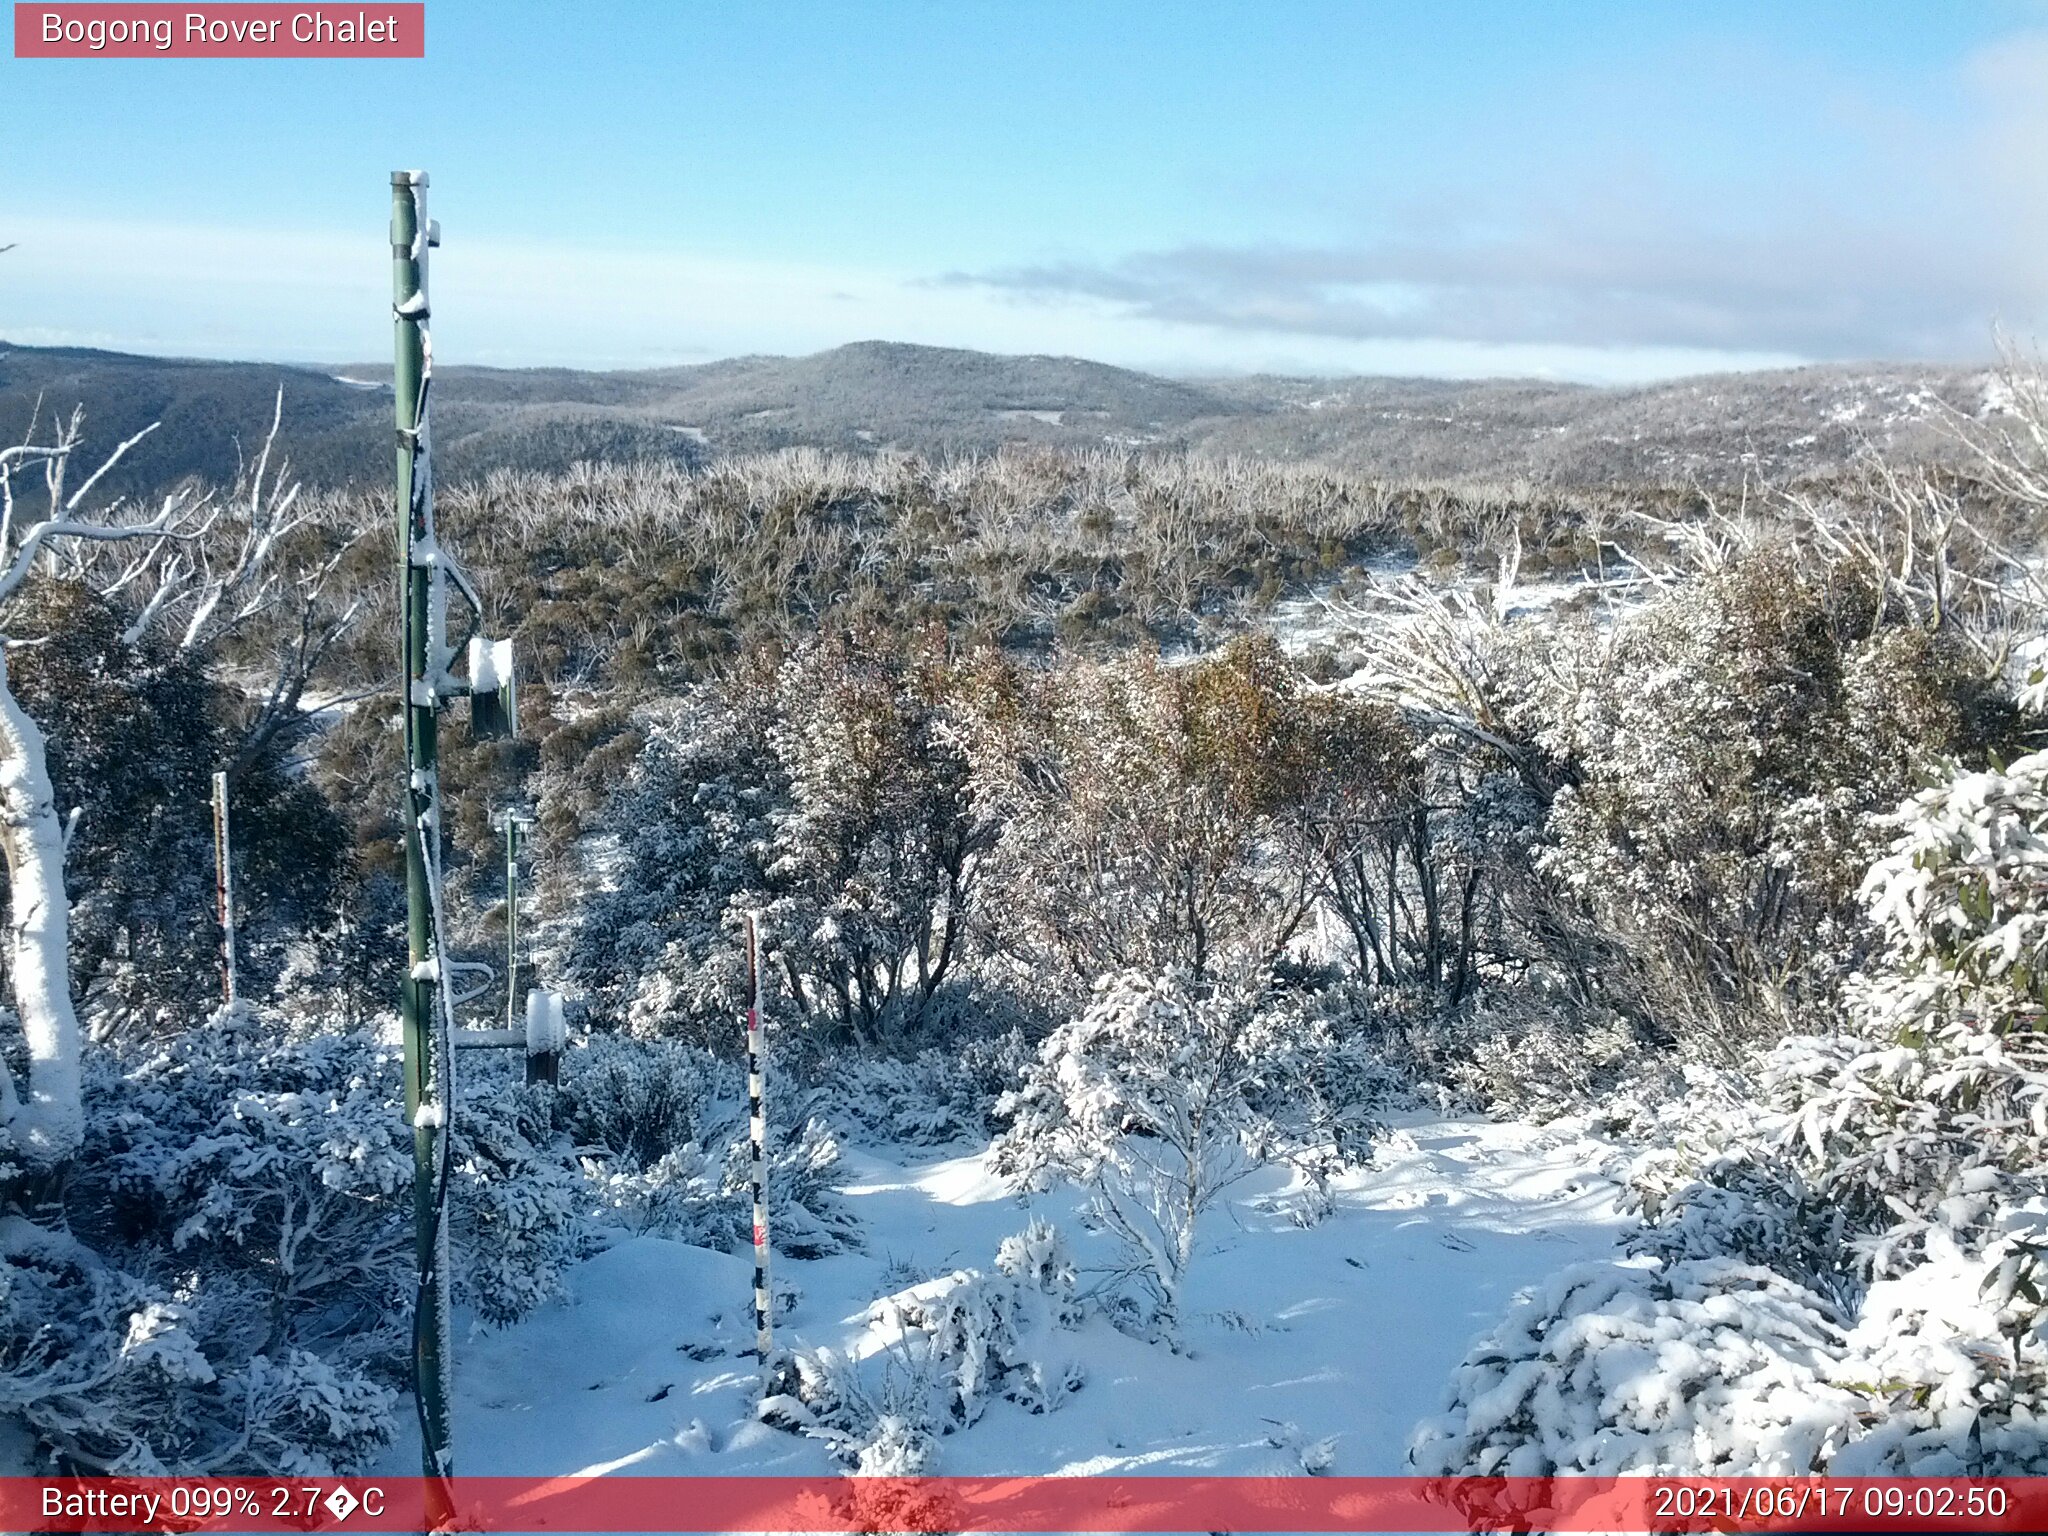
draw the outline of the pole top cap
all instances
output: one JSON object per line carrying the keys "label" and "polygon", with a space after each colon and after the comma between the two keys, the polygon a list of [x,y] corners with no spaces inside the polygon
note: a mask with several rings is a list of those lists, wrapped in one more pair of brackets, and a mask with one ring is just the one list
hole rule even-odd
{"label": "pole top cap", "polygon": [[396,170],[391,173],[391,185],[396,186],[411,186],[424,187],[429,184],[428,172],[421,170]]}

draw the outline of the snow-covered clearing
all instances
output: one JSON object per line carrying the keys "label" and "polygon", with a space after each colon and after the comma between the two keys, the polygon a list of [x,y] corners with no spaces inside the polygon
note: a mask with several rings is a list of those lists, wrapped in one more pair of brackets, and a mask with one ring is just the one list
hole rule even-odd
{"label": "snow-covered clearing", "polygon": [[[977,1424],[940,1442],[938,1470],[948,1474],[1194,1472],[1249,1475],[1302,1471],[1302,1450],[1329,1440],[1327,1471],[1358,1475],[1399,1472],[1409,1431],[1432,1411],[1470,1339],[1497,1320],[1515,1292],[1571,1262],[1608,1252],[1617,1226],[1613,1184],[1601,1171],[1617,1150],[1576,1126],[1410,1118],[1379,1145],[1374,1165],[1335,1182],[1336,1211],[1311,1228],[1289,1219],[1303,1191],[1278,1169],[1245,1184],[1234,1209],[1210,1221],[1190,1276],[1185,1354],[1119,1334],[1094,1312],[1070,1341],[1087,1383],[1057,1411],[1039,1416],[996,1401]],[[823,1474],[836,1470],[822,1443],[755,1423],[749,1260],[654,1237],[633,1237],[573,1270],[571,1296],[502,1331],[458,1330],[456,1448],[464,1474]],[[1020,1204],[986,1168],[986,1153],[948,1155],[850,1149],[844,1193],[867,1235],[867,1251],[806,1262],[778,1258],[776,1280],[801,1294],[779,1326],[778,1343],[869,1354],[884,1341],[867,1323],[874,1300],[955,1268],[989,1269],[998,1243],[1038,1212],[1064,1228],[1083,1267],[1105,1250],[1081,1227],[1079,1198],[1067,1192]],[[418,1465],[410,1433],[383,1457],[390,1474]]]}

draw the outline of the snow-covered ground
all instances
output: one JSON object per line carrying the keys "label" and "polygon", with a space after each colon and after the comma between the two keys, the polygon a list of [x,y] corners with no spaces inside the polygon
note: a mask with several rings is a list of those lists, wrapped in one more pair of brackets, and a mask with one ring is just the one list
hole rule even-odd
{"label": "snow-covered ground", "polygon": [[[1410,1429],[1432,1411],[1470,1339],[1499,1318],[1513,1293],[1571,1262],[1608,1252],[1617,1226],[1613,1184],[1602,1172],[1617,1150],[1574,1126],[1410,1118],[1381,1143],[1373,1166],[1339,1181],[1335,1213],[1307,1228],[1289,1219],[1303,1192],[1275,1169],[1238,1188],[1235,1209],[1212,1220],[1190,1276],[1184,1354],[1121,1335],[1094,1313],[1070,1340],[1087,1383],[1057,1411],[1039,1416],[998,1401],[976,1425],[941,1441],[936,1471],[949,1474],[1199,1472],[1244,1475],[1301,1471],[1301,1448],[1329,1441],[1327,1471],[1356,1475],[1399,1473]],[[835,1469],[821,1443],[754,1422],[750,1260],[647,1236],[623,1241],[572,1271],[573,1295],[504,1330],[457,1334],[456,1463],[465,1474],[823,1474]],[[1063,1227],[1084,1270],[1101,1240],[1082,1230],[1079,1198],[1067,1193],[1020,1204],[986,1168],[986,1155],[895,1155],[858,1148],[847,1153],[845,1195],[867,1234],[866,1251],[806,1262],[779,1260],[776,1277],[802,1294],[780,1325],[778,1343],[870,1353],[883,1337],[867,1323],[875,1300],[955,1268],[990,1269],[997,1244],[1037,1212]],[[418,1466],[410,1434],[389,1451],[383,1470],[396,1475]]]}

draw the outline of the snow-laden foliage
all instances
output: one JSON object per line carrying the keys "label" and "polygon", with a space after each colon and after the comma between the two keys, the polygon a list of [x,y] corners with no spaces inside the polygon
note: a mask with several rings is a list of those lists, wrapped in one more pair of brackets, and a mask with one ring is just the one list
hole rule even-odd
{"label": "snow-laden foliage", "polygon": [[[1738,1473],[1829,1469],[1877,1474],[2022,1473],[2048,1466],[2048,1330],[2043,1330],[2043,1255],[2048,1252],[2048,1052],[2043,1048],[2048,840],[2048,753],[1959,774],[1907,801],[1891,820],[1892,850],[1873,865],[1862,888],[1885,939],[1884,963],[1850,992],[1868,1034],[1792,1038],[1759,1053],[1738,1072],[1697,1073],[1667,1118],[1688,1127],[1637,1161],[1631,1183],[1648,1225],[1633,1243],[1653,1265],[1602,1285],[1550,1286],[1477,1347],[1453,1387],[1451,1413],[1417,1443],[1418,1464],[1535,1471],[1640,1467]],[[1717,1406],[1699,1425],[1628,1418],[1631,1402],[1686,1385],[1700,1360],[1710,1362]],[[1792,1438],[1700,1433],[1702,1425],[1779,1425],[1781,1389],[1795,1365],[1814,1413]],[[1807,1317],[1797,1361],[1755,1362],[1724,1341],[1727,1328],[1758,1339],[1789,1323],[1792,1305]],[[1756,1298],[1702,1291],[1702,1277],[1740,1273]],[[1624,1374],[1641,1385],[1634,1398],[1614,1388]],[[1550,1382],[1546,1395],[1524,1389],[1537,1373]]]}
{"label": "snow-laden foliage", "polygon": [[743,1107],[744,1075],[740,1067],[701,1048],[667,1040],[649,1041],[594,1032],[575,1041],[565,1055],[555,1113],[577,1150],[646,1166],[688,1143],[704,1144],[739,1120]]}
{"label": "snow-laden foliage", "polygon": [[708,689],[648,727],[646,743],[626,783],[608,807],[592,887],[582,895],[563,952],[563,980],[585,993],[595,1016],[644,1037],[676,1037],[706,1044],[733,1033],[744,1008],[744,974],[736,918],[740,908],[764,901],[772,812],[788,795],[758,721]]}
{"label": "snow-laden foliage", "polygon": [[1832,1378],[1864,1400],[1868,1428],[1832,1461],[1830,1471],[1843,1475],[1955,1476],[1985,1472],[2037,1476],[2048,1471],[2048,1334],[2043,1315],[2043,1257],[2048,1248],[2048,1207],[2007,1216],[2018,1228],[1967,1254],[1939,1229],[1926,1235],[1923,1262],[1869,1287]]}
{"label": "snow-laden foliage", "polygon": [[1158,1327],[1171,1338],[1180,1325],[1183,1284],[1195,1253],[1199,1219],[1254,1167],[1248,1144],[1259,1123],[1247,1097],[1258,1072],[1241,1047],[1252,1010],[1244,997],[1190,988],[1183,980],[1130,974],[1106,979],[1092,1005],[1048,1036],[1024,1085],[1002,1103],[1012,1123],[994,1148],[990,1165],[1022,1190],[1043,1190],[1064,1178],[1089,1189],[1095,1214],[1121,1244],[1128,1275],[1146,1289]]}
{"label": "snow-laden foliage", "polygon": [[384,1382],[402,1339],[390,1324],[409,1245],[410,1164],[389,1059],[360,1040],[335,1037],[302,1048],[257,1041],[247,1019],[228,1016],[124,1064],[98,1056],[88,1088],[88,1148],[71,1172],[72,1235],[9,1218],[8,1301],[16,1376],[30,1377],[8,1405],[43,1443],[84,1467],[197,1471],[234,1466],[309,1471],[357,1466],[390,1436],[394,1394]]}
{"label": "snow-laden foliage", "polygon": [[[750,1247],[752,1224],[742,1072],[732,1063],[680,1042],[592,1034],[568,1051],[553,1113],[575,1149],[586,1185],[603,1220],[636,1232],[652,1232],[729,1251]],[[770,1227],[776,1249],[793,1257],[815,1257],[859,1247],[859,1236],[834,1192],[839,1146],[824,1124],[808,1116],[771,1115],[768,1131]]]}
{"label": "snow-laden foliage", "polygon": [[221,1016],[217,1028],[195,1030],[118,1065],[103,1060],[88,1098],[94,1155],[74,1177],[89,1201],[86,1221],[96,1216],[114,1233],[148,1233],[166,1244],[165,1262],[233,1280],[248,1314],[233,1327],[259,1349],[309,1329],[342,1337],[367,1360],[393,1349],[395,1337],[374,1338],[410,1250],[411,1139],[403,1124],[397,1052],[357,1037],[327,1036],[299,1046],[265,1041],[263,1020],[246,1014]]}
{"label": "snow-laden foliage", "polygon": [[1796,1474],[1817,1470],[1858,1405],[1850,1392],[1827,1385],[1826,1370],[1841,1348],[1841,1329],[1824,1301],[1768,1269],[1724,1260],[1698,1260],[1645,1268],[1619,1264],[1585,1264],[1562,1272],[1517,1303],[1502,1324],[1475,1344],[1450,1383],[1447,1413],[1418,1429],[1410,1455],[1415,1468],[1426,1475],[1545,1476],[1560,1473],[1622,1474],[1675,1469],[1722,1475]]}
{"label": "snow-laden foliage", "polygon": [[1539,871],[1594,920],[1602,995],[1654,1033],[1679,1036],[1690,1048],[1728,1063],[1752,1040],[1772,1038],[1840,1006],[1844,982],[1872,954],[1872,930],[1856,897],[1862,877],[1886,840],[1874,814],[1891,809],[1947,753],[1980,751],[2010,730],[2010,714],[1965,667],[1962,647],[1949,634],[1917,625],[1855,570],[1809,570],[1787,551],[1765,547],[1692,579],[1610,626],[1562,624],[1528,636],[1515,648],[1510,719],[1551,761],[1561,781],[1546,813]]}
{"label": "snow-laden foliage", "polygon": [[[72,1166],[63,1204],[68,1234],[11,1216],[6,1281],[17,1393],[4,1404],[45,1444],[86,1467],[308,1471],[359,1466],[388,1438],[406,1351],[413,1265],[412,1160],[396,1049],[356,1034],[281,1042],[276,1018],[243,1006],[154,1046],[95,1054],[88,1079],[85,1150]],[[509,1323],[558,1290],[561,1267],[582,1251],[587,1196],[565,1150],[555,1147],[545,1102],[500,1069],[470,1083],[456,1121],[449,1184],[457,1294],[486,1322]]]}
{"label": "snow-laden foliage", "polygon": [[542,1303],[563,1293],[562,1270],[586,1249],[587,1192],[560,1147],[551,1121],[552,1100],[546,1090],[512,1081],[509,1061],[497,1064],[497,1080],[468,1084],[453,1124],[450,1199],[455,1298],[472,1306],[484,1322],[501,1325],[515,1321]]}
{"label": "snow-laden foliage", "polygon": [[1484,987],[1459,1010],[1435,1022],[1440,1079],[1467,1099],[1501,1115],[1548,1120],[1597,1100],[1646,1064],[1640,1040],[1625,1020],[1597,1003],[1575,1002],[1541,976],[1530,976],[1521,987]]}
{"label": "snow-laden foliage", "polygon": [[1054,1015],[1085,1006],[1094,982],[1113,973],[1182,971],[1199,983],[1255,984],[1301,932],[1325,879],[1325,857],[1345,852],[1404,780],[1398,727],[1382,711],[1307,688],[1270,639],[1246,636],[1213,656],[1175,667],[1142,658],[1065,665],[1024,680],[977,724],[974,753],[981,797],[1003,823],[992,857],[989,943],[1014,986],[1041,998]]}
{"label": "snow-laden foliage", "polygon": [[969,1037],[950,1050],[927,1049],[908,1057],[855,1053],[836,1055],[806,1098],[806,1112],[869,1142],[914,1146],[938,1146],[985,1141],[998,1126],[997,1107],[1005,1093],[1017,1087],[1034,1053],[1019,1031],[1012,1030],[1000,1035]]}
{"label": "snow-laden foliage", "polygon": [[794,656],[776,675],[777,720],[768,735],[789,784],[789,802],[774,815],[767,923],[796,1008],[815,1033],[865,1045],[914,1034],[936,1022],[967,944],[967,929],[996,823],[973,790],[965,744],[969,700],[1008,669],[992,654],[955,666],[942,643],[863,632],[829,636]]}
{"label": "snow-laden foliage", "polygon": [[727,1040],[745,1000],[736,939],[743,911],[761,915],[770,965],[796,1021],[822,1040],[869,1045],[903,1039],[940,1023],[965,947],[984,851],[994,832],[971,792],[961,719],[967,697],[983,683],[977,662],[951,663],[943,648],[887,634],[831,634],[799,649],[772,672],[760,667],[724,685],[700,689],[684,707],[651,724],[646,748],[608,815],[608,846],[593,871],[597,888],[578,912],[565,952],[568,978],[588,990],[601,1018],[644,1035],[675,1035],[709,1044]]}
{"label": "snow-laden foliage", "polygon": [[[818,1258],[862,1247],[862,1237],[857,1222],[835,1193],[839,1180],[840,1146],[828,1128],[818,1120],[806,1120],[769,1132],[765,1177],[768,1184],[771,1239],[777,1250],[796,1258]],[[735,1218],[748,1210],[750,1153],[746,1143],[736,1136],[725,1149],[720,1187],[723,1211],[735,1219],[726,1246],[739,1250],[751,1242],[751,1214],[743,1225]]]}
{"label": "snow-laden foliage", "polygon": [[175,1300],[170,1289],[112,1267],[79,1240],[11,1216],[0,1219],[0,1412],[26,1427],[40,1443],[82,1470],[139,1474],[208,1472],[245,1466],[317,1476],[358,1467],[383,1446],[391,1434],[394,1393],[358,1369],[286,1343],[253,1353],[223,1333],[205,1292]]}
{"label": "snow-laden foliage", "polygon": [[795,1353],[796,1393],[763,1402],[761,1416],[828,1442],[836,1457],[861,1475],[910,1476],[930,1472],[936,1463],[938,1438],[976,1423],[992,1402],[1005,1399],[1034,1414],[1054,1411],[1085,1382],[1085,1373],[1070,1335],[1084,1317],[1075,1295],[1076,1273],[1057,1228],[1038,1220],[1000,1244],[993,1272],[958,1270],[879,1299],[868,1312],[867,1337],[858,1353],[802,1349]]}
{"label": "snow-laden foliage", "polygon": [[1368,1155],[1372,1122],[1363,1106],[1331,1100],[1356,1063],[1302,1011],[1262,1012],[1255,994],[1192,983],[1185,977],[1129,974],[1105,978],[1092,1005],[1048,1035],[1022,1087],[1001,1101],[1010,1125],[994,1145],[990,1165],[1020,1189],[1040,1190],[1066,1179],[1089,1189],[1094,1214],[1121,1244],[1125,1276],[1144,1288],[1149,1323],[1170,1339],[1178,1336],[1186,1277],[1196,1253],[1200,1222],[1263,1157],[1296,1152],[1315,1174]]}

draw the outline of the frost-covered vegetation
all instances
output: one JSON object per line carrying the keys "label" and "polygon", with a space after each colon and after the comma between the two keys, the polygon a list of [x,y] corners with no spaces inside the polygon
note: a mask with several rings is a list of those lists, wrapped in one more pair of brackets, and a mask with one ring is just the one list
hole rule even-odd
{"label": "frost-covered vegetation", "polygon": [[[538,810],[534,969],[569,995],[574,1034],[558,1086],[524,1084],[505,1060],[464,1060],[449,1177],[458,1299],[486,1330],[573,1305],[576,1266],[642,1241],[747,1250],[742,921],[760,921],[774,1046],[770,1230],[783,1257],[829,1275],[868,1245],[848,1168],[876,1149],[945,1149],[1021,1194],[1074,1191],[1075,1231],[1019,1217],[988,1269],[935,1238],[876,1302],[853,1346],[795,1350],[762,1413],[855,1470],[923,1471],[994,1408],[1047,1416],[1084,1388],[1082,1331],[1183,1362],[1218,1325],[1253,1339],[1268,1321],[1196,1305],[1214,1234],[1248,1191],[1303,1228],[1331,1221],[1402,1117],[1426,1108],[1594,1128],[1626,1148],[1631,1227],[1617,1253],[1537,1286],[1475,1345],[1411,1452],[1426,1472],[2041,1470],[2048,1140],[2048,755],[2040,751],[2048,622],[2031,523],[2048,505],[2048,409],[2019,381],[2021,436],[1977,438],[1968,475],[1874,465],[1730,508],[1706,498],[1400,491],[1326,472],[1122,454],[758,459],[489,477],[445,496],[535,668],[522,743],[448,743],[450,923],[475,959],[503,943],[502,854],[486,814],[515,794]],[[1,457],[0,831],[10,863],[0,1408],[45,1458],[81,1470],[358,1467],[402,1430],[412,1295],[412,1167],[391,1018],[403,951],[387,569],[382,513],[342,496],[299,497],[267,449],[234,489],[177,488],[140,511],[93,500],[75,421]],[[242,1000],[219,1006],[206,779],[230,771],[241,907]],[[1315,645],[1272,629],[1281,593],[1321,603]],[[1271,1442],[1317,1472],[1333,1453],[1290,1423]]]}

